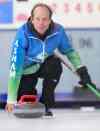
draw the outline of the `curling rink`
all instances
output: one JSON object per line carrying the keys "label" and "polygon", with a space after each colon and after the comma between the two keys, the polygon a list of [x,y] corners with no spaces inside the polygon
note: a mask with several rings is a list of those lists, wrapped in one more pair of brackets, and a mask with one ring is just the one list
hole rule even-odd
{"label": "curling rink", "polygon": [[94,110],[90,109],[86,110],[86,109],[81,110],[75,109],[53,109],[54,117],[52,118],[45,118],[25,119],[21,119],[17,118],[11,114],[8,114],[8,113],[1,110],[0,113],[0,131],[100,131],[100,110]]}

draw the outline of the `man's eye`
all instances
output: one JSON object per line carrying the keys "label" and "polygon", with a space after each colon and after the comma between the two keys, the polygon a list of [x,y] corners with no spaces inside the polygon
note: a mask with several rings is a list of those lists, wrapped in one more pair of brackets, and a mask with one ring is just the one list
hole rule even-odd
{"label": "man's eye", "polygon": [[39,21],[41,19],[37,18],[35,19]]}

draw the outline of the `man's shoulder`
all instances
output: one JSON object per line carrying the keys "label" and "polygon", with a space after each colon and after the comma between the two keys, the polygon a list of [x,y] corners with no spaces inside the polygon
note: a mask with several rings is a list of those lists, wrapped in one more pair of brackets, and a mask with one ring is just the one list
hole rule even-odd
{"label": "man's shoulder", "polygon": [[17,30],[18,31],[25,31],[27,26],[27,23],[24,23],[24,24],[20,26]]}
{"label": "man's shoulder", "polygon": [[60,32],[58,31],[64,30],[64,29],[63,25],[62,25],[58,23],[54,22],[54,30]]}
{"label": "man's shoulder", "polygon": [[27,32],[27,23],[24,23],[24,24],[20,26],[17,30],[17,33],[20,33]]}

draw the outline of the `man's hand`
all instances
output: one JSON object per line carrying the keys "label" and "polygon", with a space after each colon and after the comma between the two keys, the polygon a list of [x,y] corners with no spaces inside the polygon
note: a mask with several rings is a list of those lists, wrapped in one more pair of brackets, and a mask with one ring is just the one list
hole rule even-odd
{"label": "man's hand", "polygon": [[9,113],[13,111],[14,107],[14,104],[9,104],[9,102],[6,106],[6,111],[10,112]]}
{"label": "man's hand", "polygon": [[80,77],[80,81],[79,84],[84,86],[85,88],[86,84],[92,84],[91,79],[91,78],[86,67],[84,65],[82,68],[81,66],[78,70],[77,68],[77,71],[76,71],[79,77]]}

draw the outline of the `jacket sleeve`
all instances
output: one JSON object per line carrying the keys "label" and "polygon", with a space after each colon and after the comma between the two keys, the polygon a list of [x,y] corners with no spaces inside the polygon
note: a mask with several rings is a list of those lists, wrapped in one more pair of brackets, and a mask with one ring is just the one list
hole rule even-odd
{"label": "jacket sleeve", "polygon": [[62,28],[60,34],[60,39],[59,50],[62,54],[66,55],[69,60],[75,69],[77,69],[81,67],[82,66],[80,57],[78,53],[77,54],[77,50],[76,52],[74,48],[73,48],[71,43],[64,29],[65,28]]}
{"label": "jacket sleeve", "polygon": [[16,35],[16,37],[12,45],[11,49],[10,64],[10,70],[8,84],[8,94],[7,103],[16,103],[17,96],[17,92],[19,85],[21,77],[23,71],[24,57],[25,53],[25,49],[27,45],[27,44],[24,32],[20,30],[19,30]]}
{"label": "jacket sleeve", "polygon": [[61,53],[64,54],[67,52],[70,52],[68,51],[73,50],[72,44],[71,43],[63,27],[62,26],[59,32],[59,47],[58,48]]}

